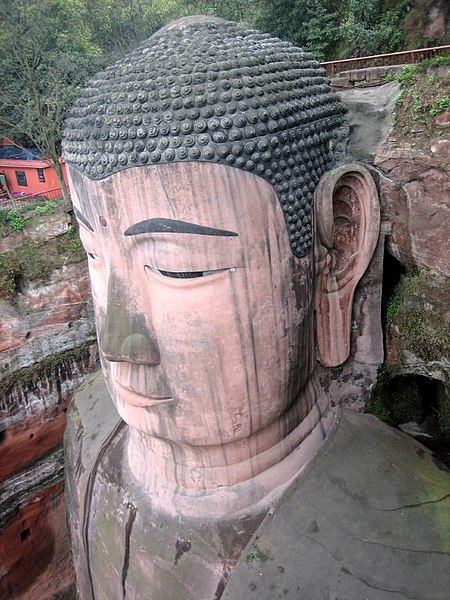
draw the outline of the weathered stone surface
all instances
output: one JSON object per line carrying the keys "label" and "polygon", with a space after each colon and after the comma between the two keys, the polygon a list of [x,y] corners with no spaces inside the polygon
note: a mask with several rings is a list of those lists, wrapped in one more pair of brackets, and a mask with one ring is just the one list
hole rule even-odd
{"label": "weathered stone surface", "polygon": [[439,158],[448,159],[450,156],[450,139],[446,138],[447,139],[442,139],[431,145],[431,152]]}
{"label": "weathered stone surface", "polygon": [[369,416],[343,411],[342,418],[328,444],[320,449],[313,464],[292,486],[281,502],[270,511],[242,554],[222,597],[226,600],[291,598],[313,600],[335,599],[358,600],[448,600],[448,567],[450,544],[448,513],[450,506],[450,473],[436,464],[432,454],[416,441]]}
{"label": "weathered stone surface", "polygon": [[0,562],[2,566],[0,573],[0,597],[5,599],[38,600],[52,599],[56,594],[66,591],[71,585],[74,576],[68,549],[69,544],[66,523],[63,483],[60,481],[42,488],[16,505],[16,509],[13,515],[2,529],[0,540]]}
{"label": "weathered stone surface", "polygon": [[95,336],[86,263],[78,263],[65,266],[53,272],[48,283],[41,285],[32,282],[16,297],[15,301],[0,300],[1,363],[3,370],[14,371],[28,366],[51,355],[60,353],[80,344],[86,340],[94,340]]}
{"label": "weathered stone surface", "polygon": [[446,126],[450,125],[450,110],[449,112],[448,110],[441,113],[435,117],[435,123],[439,125]]}
{"label": "weathered stone surface", "polygon": [[350,147],[352,155],[356,160],[365,163],[371,163],[379,147],[387,138],[392,128],[395,105],[395,101],[400,92],[398,82],[391,82],[380,87],[365,89],[355,89],[344,91],[339,94],[348,110],[347,117],[350,127]]}
{"label": "weathered stone surface", "polygon": [[55,238],[67,232],[70,226],[70,215],[66,212],[59,211],[54,213],[50,213],[37,217],[33,218],[34,222],[33,227],[27,227],[22,231],[14,231],[6,237],[1,239],[0,247],[2,252],[7,252],[17,248],[27,241],[48,240]]}
{"label": "weathered stone surface", "polygon": [[65,590],[73,582],[73,576],[67,532],[62,482],[64,462],[61,447],[65,423],[65,411],[73,390],[84,380],[96,365],[96,345],[88,343],[19,370],[3,378],[1,382],[0,413],[2,417],[0,421],[0,556],[7,557],[2,562],[4,567],[0,574],[0,597],[28,600],[34,599],[51,600],[55,594]]}
{"label": "weathered stone surface", "polygon": [[431,40],[441,40],[445,38],[447,34],[446,4],[445,0],[435,0],[432,4],[427,16],[427,21],[424,33],[425,37]]}
{"label": "weathered stone surface", "polygon": [[402,69],[404,65],[392,65],[388,66],[380,66],[360,68],[356,68],[342,71],[337,75],[332,78],[330,82],[332,87],[336,89],[343,89],[362,88],[369,84],[370,85],[381,85],[386,82],[386,78],[393,77]]}
{"label": "weathered stone surface", "polygon": [[420,375],[450,384],[450,312],[448,306],[448,299],[450,295],[450,280],[446,277],[433,275],[429,273],[422,273],[403,278],[390,302],[390,320],[387,332],[387,351],[386,364],[398,374],[411,374]]}
{"label": "weathered stone surface", "polygon": [[48,411],[54,406],[64,407],[64,397],[75,386],[79,385],[80,381],[73,382],[94,369],[98,359],[95,340],[87,340],[79,346],[74,347],[59,354],[53,354],[32,365],[12,372],[6,373],[0,382],[0,409],[3,413],[3,418],[8,420],[8,424],[15,422],[26,415],[31,416],[33,412],[41,407]]}
{"label": "weathered stone surface", "polygon": [[402,264],[409,268],[414,267],[425,268],[436,274],[450,275],[450,239],[448,226],[450,215],[450,171],[448,157],[443,150],[444,141],[440,140],[436,145],[435,152],[406,143],[399,146],[396,142],[388,141],[378,149],[374,164],[383,172],[380,181],[380,194],[383,217],[392,223],[392,232],[388,242],[388,249]]}
{"label": "weathered stone surface", "polygon": [[58,413],[56,409],[48,414],[39,414],[6,429],[1,432],[0,445],[1,452],[0,457],[0,483],[8,477],[44,456],[53,449],[60,446],[64,431],[66,418],[64,410]]}
{"label": "weathered stone surface", "polygon": [[[97,352],[86,261],[55,268],[43,283],[25,276],[17,283],[15,296],[3,294],[0,305],[0,598],[20,600],[49,600],[69,587],[73,581],[64,505],[62,440],[65,426],[65,412],[73,391],[96,368]],[[69,253],[76,240],[72,233],[58,246],[58,238],[69,231],[70,217],[62,206],[56,212],[32,218],[22,232],[14,232],[0,240],[0,252],[20,253],[22,246],[32,250],[34,241],[39,252],[33,269],[41,280],[51,265],[62,263],[54,260],[60,246]],[[53,253],[45,264],[51,245]],[[71,260],[77,254],[67,254]]]}

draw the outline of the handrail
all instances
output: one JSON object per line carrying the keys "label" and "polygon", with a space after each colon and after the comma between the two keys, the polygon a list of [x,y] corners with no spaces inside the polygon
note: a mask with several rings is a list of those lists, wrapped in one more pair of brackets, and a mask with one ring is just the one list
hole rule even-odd
{"label": "handrail", "polygon": [[[389,62],[395,65],[402,64],[415,63],[435,55],[441,55],[450,54],[450,45],[445,45],[436,47],[415,49],[390,53],[350,58],[332,61],[325,61],[320,64],[325,68],[328,75],[335,75],[344,70],[348,70],[348,65],[355,65],[355,68],[365,68],[370,67],[372,63],[378,63],[372,66],[388,66]],[[410,59],[403,62],[398,61],[404,58]]]}
{"label": "handrail", "polygon": [[6,197],[0,198],[0,209],[4,209],[19,208],[31,205],[38,199],[55,200],[63,197],[61,188],[55,188],[43,192],[39,192],[34,194],[17,196],[14,195],[10,198]]}
{"label": "handrail", "polygon": [[22,199],[29,200],[37,198],[55,199],[63,197],[62,191],[60,187],[59,187],[41,192],[38,192],[34,194],[19,197],[18,199]]}

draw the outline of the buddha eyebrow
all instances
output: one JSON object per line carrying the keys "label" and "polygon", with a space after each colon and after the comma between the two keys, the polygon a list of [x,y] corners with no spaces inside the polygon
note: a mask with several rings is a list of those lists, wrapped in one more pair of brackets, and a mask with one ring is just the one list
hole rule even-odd
{"label": "buddha eyebrow", "polygon": [[217,236],[238,236],[238,233],[234,232],[186,222],[177,220],[158,218],[146,220],[137,223],[129,227],[124,233],[125,236],[137,235],[147,233],[166,233],[191,234]]}
{"label": "buddha eyebrow", "polygon": [[87,219],[77,208],[73,206],[73,210],[75,215],[78,220],[79,221],[85,225],[90,231],[94,232],[94,228],[93,227]]}

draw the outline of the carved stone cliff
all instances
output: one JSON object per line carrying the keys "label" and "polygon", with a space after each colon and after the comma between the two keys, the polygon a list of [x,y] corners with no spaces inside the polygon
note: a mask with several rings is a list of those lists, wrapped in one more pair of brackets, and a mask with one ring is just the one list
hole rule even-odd
{"label": "carved stone cliff", "polygon": [[0,597],[5,598],[50,598],[69,587],[73,579],[66,525],[64,496],[62,440],[65,426],[65,412],[72,393],[95,367],[97,355],[85,260],[67,210],[60,205],[50,214],[35,216],[35,207],[30,207],[23,215],[25,222],[23,231],[5,231],[0,241],[0,466]]}
{"label": "carved stone cliff", "polygon": [[[434,430],[448,439],[450,431],[450,317],[448,309],[450,266],[450,113],[448,109],[450,92],[450,71],[447,64],[433,68],[407,67],[399,75],[401,85],[390,83],[380,88],[343,92],[342,97],[350,109],[349,118],[355,149],[361,159],[372,162],[380,193],[383,228],[386,235],[386,250],[384,272],[384,313],[386,361],[371,403],[371,410],[395,425],[411,421],[428,424],[435,421]],[[384,131],[384,139],[374,146],[371,142],[375,128],[378,136]]]}

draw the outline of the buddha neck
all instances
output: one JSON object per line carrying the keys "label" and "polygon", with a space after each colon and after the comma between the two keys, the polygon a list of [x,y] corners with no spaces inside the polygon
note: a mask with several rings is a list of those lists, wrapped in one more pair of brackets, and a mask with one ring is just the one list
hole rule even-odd
{"label": "buddha neck", "polygon": [[130,428],[127,451],[130,471],[136,481],[155,498],[160,498],[163,509],[180,504],[189,504],[189,498],[193,501],[197,512],[199,504],[208,504],[205,514],[213,514],[216,503],[218,513],[222,514],[224,501],[228,510],[244,510],[246,505],[251,506],[277,495],[277,490],[283,489],[302,470],[324,441],[335,420],[335,415],[331,411],[328,397],[313,376],[308,382],[298,400],[292,404],[286,412],[265,428],[238,442],[217,446],[189,446],[158,438]]}

